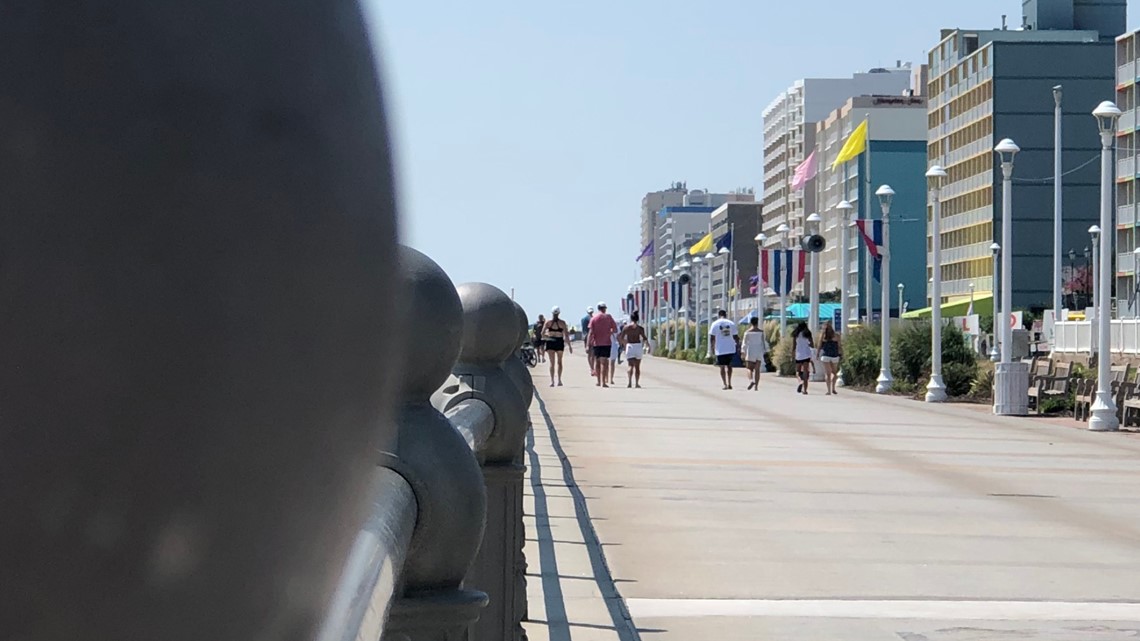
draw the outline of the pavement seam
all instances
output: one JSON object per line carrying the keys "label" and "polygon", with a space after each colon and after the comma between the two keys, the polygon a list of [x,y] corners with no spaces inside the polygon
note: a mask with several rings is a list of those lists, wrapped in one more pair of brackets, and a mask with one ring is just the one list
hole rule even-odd
{"label": "pavement seam", "polygon": [[[541,395],[536,389],[535,394],[539,410],[544,419],[552,447],[559,459],[565,485],[569,490],[574,503],[578,524],[587,548],[595,581],[600,589],[615,630],[621,641],[642,641],[637,627],[633,622],[626,603],[615,582],[598,535],[590,517],[587,501],[574,477],[572,464],[560,442],[554,422]],[[533,427],[528,436],[527,446],[533,465],[537,466],[537,454],[534,448]]]}

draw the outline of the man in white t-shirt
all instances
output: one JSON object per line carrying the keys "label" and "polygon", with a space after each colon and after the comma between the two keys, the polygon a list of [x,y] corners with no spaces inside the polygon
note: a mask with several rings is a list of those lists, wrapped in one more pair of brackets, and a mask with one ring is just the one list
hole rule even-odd
{"label": "man in white t-shirt", "polygon": [[718,315],[718,320],[711,324],[709,330],[709,356],[715,356],[719,368],[724,390],[732,390],[732,362],[738,350],[740,341],[736,325],[727,318],[726,310],[719,310]]}

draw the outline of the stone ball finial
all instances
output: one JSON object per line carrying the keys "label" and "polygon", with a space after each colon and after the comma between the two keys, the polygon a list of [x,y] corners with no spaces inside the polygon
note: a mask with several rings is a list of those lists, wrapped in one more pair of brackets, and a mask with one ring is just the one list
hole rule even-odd
{"label": "stone ball finial", "polygon": [[402,373],[405,401],[426,401],[446,380],[459,356],[464,332],[464,309],[455,286],[441,267],[424,253],[401,245],[399,255],[401,274],[407,299],[405,307],[418,318],[429,319],[432,329],[431,349],[416,350],[414,354],[409,353]]}
{"label": "stone ball finial", "polygon": [[519,332],[520,332],[516,348],[520,347],[529,341],[530,322],[526,312],[522,306],[516,302],[515,303],[516,310],[519,320]]}
{"label": "stone ball finial", "polygon": [[457,290],[462,303],[463,317],[463,338],[459,361],[466,364],[497,365],[509,358],[518,347],[517,340],[519,336],[517,311],[514,303],[506,293],[491,285],[484,283],[466,283],[458,286]]}

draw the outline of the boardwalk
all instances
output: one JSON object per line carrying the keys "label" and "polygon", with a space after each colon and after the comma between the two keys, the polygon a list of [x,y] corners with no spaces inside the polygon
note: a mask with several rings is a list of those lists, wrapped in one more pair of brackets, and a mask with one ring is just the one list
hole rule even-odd
{"label": "boardwalk", "polygon": [[835,397],[794,395],[790,382],[766,377],[759,392],[723,391],[711,368],[653,359],[646,361],[643,390],[615,389],[599,389],[587,378],[584,357],[567,358],[566,387],[551,389],[541,364],[534,372],[540,396],[532,411],[533,434],[528,443],[527,558],[531,641],[633,640],[752,641],[757,639],[955,641],[1002,639],[1114,640],[1140,637],[1140,436],[1094,434],[1042,419],[998,419],[974,408],[930,405],[848,392]]}

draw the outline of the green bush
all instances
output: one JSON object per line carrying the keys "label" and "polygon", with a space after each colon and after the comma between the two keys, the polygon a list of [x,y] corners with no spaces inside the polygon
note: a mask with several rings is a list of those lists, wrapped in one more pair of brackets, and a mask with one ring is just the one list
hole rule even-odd
{"label": "green bush", "polygon": [[[929,380],[931,368],[932,328],[930,322],[918,322],[902,327],[892,335],[892,375],[895,380],[895,391],[903,392],[923,386]],[[943,327],[942,340],[943,379],[949,396],[963,396],[970,393],[972,383],[977,372],[977,360],[960,329],[952,324]]]}
{"label": "green bush", "polygon": [[976,373],[971,381],[969,391],[969,396],[975,399],[987,399],[992,398],[995,371],[993,364],[986,360],[982,360],[976,368]]}
{"label": "green bush", "polygon": [[[950,362],[943,365],[943,380],[948,396],[957,397],[970,396],[973,392],[973,386],[978,373],[977,365],[973,367],[959,362]],[[992,390],[992,371],[990,377]]]}
{"label": "green bush", "polygon": [[776,346],[772,354],[773,363],[779,376],[795,376],[794,347],[794,342],[789,335],[785,340],[781,340]]}
{"label": "green bush", "polygon": [[879,375],[881,364],[880,331],[878,327],[859,326],[848,330],[843,340],[843,354],[842,371],[845,384],[854,387],[873,387]]}

